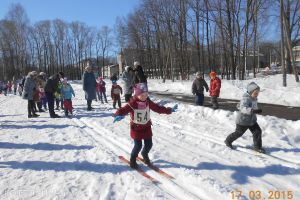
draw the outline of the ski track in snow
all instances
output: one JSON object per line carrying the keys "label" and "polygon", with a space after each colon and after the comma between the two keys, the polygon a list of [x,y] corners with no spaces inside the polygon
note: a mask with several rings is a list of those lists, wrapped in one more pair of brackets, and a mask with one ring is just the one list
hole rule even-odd
{"label": "ski track in snow", "polygon": [[[0,160],[0,199],[18,199],[21,195],[23,199],[197,199],[231,199],[230,192],[237,190],[243,190],[243,199],[247,199],[247,193],[251,191],[260,190],[266,198],[269,190],[293,191],[294,199],[300,198],[299,190],[300,184],[299,149],[295,145],[299,145],[298,138],[291,134],[297,132],[300,127],[299,122],[281,121],[273,117],[257,117],[263,131],[263,140],[271,150],[270,155],[258,154],[249,149],[252,142],[252,135],[246,132],[244,136],[234,143],[238,150],[230,150],[224,144],[225,137],[235,129],[234,121],[235,113],[219,110],[215,111],[209,108],[201,108],[189,105],[179,104],[179,111],[170,115],[160,115],[151,111],[153,135],[153,147],[149,155],[154,164],[174,177],[176,179],[168,179],[140,163],[139,166],[160,183],[154,184],[120,161],[118,156],[122,155],[129,158],[133,143],[129,135],[129,116],[120,122],[113,124],[111,100],[108,104],[100,104],[94,101],[95,110],[89,113],[85,109],[84,95],[79,84],[73,84],[77,96],[73,101],[76,115],[71,118],[52,119],[48,118],[48,113],[42,113],[39,118],[27,119],[26,115],[27,102],[16,96],[10,95],[6,97],[0,96]],[[174,103],[153,98],[152,100],[173,107]],[[276,151],[277,146],[282,150]],[[106,88],[110,88],[109,82]]]}

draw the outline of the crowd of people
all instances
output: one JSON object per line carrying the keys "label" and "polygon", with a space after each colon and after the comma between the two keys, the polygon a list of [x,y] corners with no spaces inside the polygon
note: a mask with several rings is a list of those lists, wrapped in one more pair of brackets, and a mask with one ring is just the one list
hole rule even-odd
{"label": "crowd of people", "polygon": [[[136,61],[132,67],[126,65],[124,73],[120,77],[123,81],[123,89],[118,83],[118,77],[116,73],[110,78],[112,85],[110,93],[114,109],[118,103],[118,109],[114,114],[114,123],[120,121],[130,112],[130,133],[131,137],[134,141],[134,146],[131,153],[130,161],[130,165],[133,169],[138,167],[136,159],[140,151],[146,164],[151,164],[148,154],[152,146],[152,126],[150,114],[150,110],[159,113],[170,114],[177,111],[177,103],[173,108],[161,106],[150,100],[148,92],[148,87],[147,78],[140,63]],[[22,97],[28,101],[28,118],[38,117],[37,112],[43,112],[48,111],[51,118],[59,118],[60,116],[55,113],[55,102],[56,104],[56,109],[63,109],[65,116],[73,115],[72,97],[75,97],[75,93],[72,87],[69,83],[63,72],[56,73],[48,78],[44,72],[37,73],[36,71],[31,71],[19,84],[14,80],[6,84],[0,83],[1,92],[10,92],[19,93]],[[249,129],[253,134],[254,150],[263,153],[265,152],[262,147],[261,130],[257,122],[256,114],[263,111],[257,106],[257,99],[260,89],[258,85],[253,82],[248,85],[247,90],[238,107],[238,113],[236,121],[236,130],[226,138],[225,143],[229,148],[233,149],[232,143],[241,136]],[[210,85],[205,81],[201,72],[196,72],[196,77],[192,84],[192,94],[195,95],[195,104],[202,107],[204,103],[204,91],[209,92],[211,99],[212,109],[219,109],[218,99],[221,87],[221,80],[217,77],[216,72],[212,71],[209,75],[210,79]],[[92,103],[93,100],[108,103],[106,93],[106,83],[101,76],[96,78],[91,66],[87,66],[82,77],[82,83],[87,105],[87,111],[93,110]],[[121,97],[124,94],[126,105],[122,107]],[[142,151],[142,140],[144,140],[144,146]]]}
{"label": "crowd of people", "polygon": [[2,94],[2,93],[6,96],[8,94],[14,93],[12,94],[16,95],[21,89],[22,91],[22,85],[17,83],[17,81],[14,77],[12,81],[8,81],[6,82],[0,81],[0,94]]}

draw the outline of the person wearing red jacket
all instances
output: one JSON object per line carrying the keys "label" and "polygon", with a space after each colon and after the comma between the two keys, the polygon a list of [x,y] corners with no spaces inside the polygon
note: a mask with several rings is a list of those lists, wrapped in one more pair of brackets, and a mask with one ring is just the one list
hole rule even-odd
{"label": "person wearing red jacket", "polygon": [[144,140],[144,147],[141,154],[146,164],[150,165],[151,163],[148,154],[152,147],[152,130],[151,126],[152,124],[150,116],[150,110],[162,114],[162,113],[166,114],[170,114],[176,111],[177,107],[172,108],[161,106],[157,104],[150,100],[148,96],[148,89],[146,83],[137,83],[134,88],[134,96],[130,100],[128,104],[121,108],[114,114],[115,118],[114,122],[122,120],[129,112],[131,120],[130,125],[130,133],[131,137],[134,141],[134,146],[131,153],[130,162],[130,166],[133,168],[137,168],[136,158],[141,150],[142,148],[142,140]]}
{"label": "person wearing red jacket", "polygon": [[98,98],[99,101],[100,99],[102,104],[104,103],[103,98],[104,97],[105,102],[108,103],[106,95],[106,86],[105,86],[106,84],[102,77],[99,77],[96,82],[97,82],[96,87],[96,91]]}
{"label": "person wearing red jacket", "polygon": [[118,105],[120,109],[121,107],[121,94],[123,93],[122,90],[121,86],[118,85],[115,79],[114,81],[113,79],[112,84],[111,93],[111,97],[113,101],[113,108],[116,108],[116,104],[118,101]]}
{"label": "person wearing red jacket", "polygon": [[216,78],[216,74],[213,70],[210,74],[210,79],[211,77],[210,83],[210,87],[209,92],[211,97],[211,101],[213,108],[214,109],[218,109],[219,107],[217,98],[219,97],[221,85],[221,81],[217,76]]}

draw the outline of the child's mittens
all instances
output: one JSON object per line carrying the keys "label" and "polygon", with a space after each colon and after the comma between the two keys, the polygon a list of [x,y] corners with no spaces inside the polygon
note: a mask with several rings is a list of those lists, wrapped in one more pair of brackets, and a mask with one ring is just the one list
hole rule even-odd
{"label": "child's mittens", "polygon": [[178,108],[178,104],[175,104],[172,109],[171,111],[174,112],[176,112]]}
{"label": "child's mittens", "polygon": [[113,123],[120,121],[126,117],[124,116],[117,115],[114,119]]}

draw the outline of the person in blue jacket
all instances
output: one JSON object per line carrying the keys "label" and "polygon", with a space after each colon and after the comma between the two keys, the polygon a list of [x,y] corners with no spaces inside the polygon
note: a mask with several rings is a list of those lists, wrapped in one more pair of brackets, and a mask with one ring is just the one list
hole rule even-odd
{"label": "person in blue jacket", "polygon": [[67,78],[64,78],[63,80],[63,84],[61,88],[61,93],[63,100],[65,116],[68,117],[68,113],[73,114],[72,109],[73,111],[72,102],[72,94],[75,98],[75,94],[73,89],[71,85],[68,83]]}

